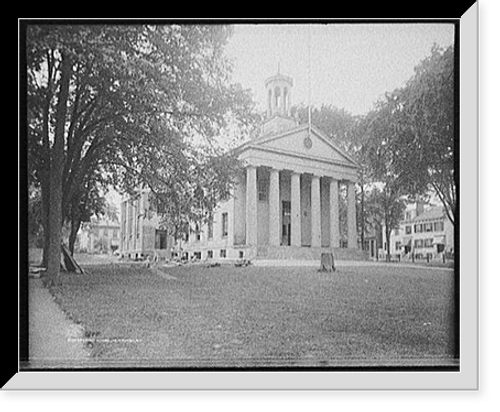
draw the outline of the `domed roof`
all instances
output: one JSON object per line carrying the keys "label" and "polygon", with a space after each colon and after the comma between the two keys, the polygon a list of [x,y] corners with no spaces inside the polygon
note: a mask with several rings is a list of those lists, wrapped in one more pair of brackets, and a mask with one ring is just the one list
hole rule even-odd
{"label": "domed roof", "polygon": [[277,82],[284,81],[288,83],[292,86],[293,86],[293,80],[291,77],[283,75],[279,73],[278,73],[275,75],[271,76],[265,80],[265,86],[267,87],[269,83],[273,82]]}

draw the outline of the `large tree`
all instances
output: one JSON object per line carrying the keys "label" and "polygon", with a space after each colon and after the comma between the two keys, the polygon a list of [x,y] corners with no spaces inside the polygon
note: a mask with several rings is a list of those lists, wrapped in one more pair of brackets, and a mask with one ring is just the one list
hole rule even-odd
{"label": "large tree", "polygon": [[454,69],[454,52],[453,45],[444,50],[434,45],[430,55],[416,67],[414,75],[404,87],[393,92],[386,103],[391,109],[393,126],[398,132],[392,136],[391,144],[397,153],[394,162],[394,169],[398,176],[400,183],[411,196],[425,195],[431,191],[439,197],[450,221],[454,224],[457,198],[456,183],[457,177],[455,167],[455,146],[457,134],[456,115],[456,75]]}
{"label": "large tree", "polygon": [[[96,172],[111,176],[115,185],[130,192],[138,186],[148,186],[168,196],[169,201],[176,201],[174,194],[194,191],[197,185],[214,192],[214,200],[226,194],[231,175],[227,170],[227,164],[234,165],[234,161],[216,147],[214,138],[230,117],[242,122],[250,118],[252,106],[247,92],[230,84],[229,63],[223,53],[223,47],[232,30],[229,26],[179,25],[27,25],[21,26],[26,35],[28,154],[29,175],[42,192],[42,220],[44,231],[44,255],[49,275],[58,275],[62,224],[74,200]],[[197,137],[205,142],[203,151],[194,143]],[[218,183],[214,190],[208,185],[215,179]],[[185,202],[187,196],[178,196],[178,201]],[[201,178],[193,185],[193,174]],[[223,164],[221,170],[208,168]]]}
{"label": "large tree", "polygon": [[378,102],[376,108],[365,116],[358,126],[358,132],[363,141],[361,153],[363,157],[363,163],[366,167],[367,175],[372,187],[368,194],[367,210],[370,220],[381,222],[385,231],[387,259],[390,260],[391,231],[398,226],[405,209],[405,191],[400,181],[395,165],[398,152],[392,143],[399,132],[397,125],[394,121],[394,112],[392,106],[386,102],[392,98],[389,94],[384,101]]}
{"label": "large tree", "polygon": [[444,50],[434,45],[429,56],[416,67],[414,76],[402,87],[386,94],[376,105],[375,109],[366,115],[356,126],[356,132],[363,142],[361,152],[363,159],[360,163],[367,165],[369,178],[379,185],[380,191],[370,201],[379,201],[384,210],[386,237],[390,244],[390,230],[395,227],[403,206],[402,198],[411,199],[422,198],[434,193],[439,197],[451,222],[455,223],[456,193],[455,156],[454,147],[456,134],[455,123],[455,80],[453,47]]}

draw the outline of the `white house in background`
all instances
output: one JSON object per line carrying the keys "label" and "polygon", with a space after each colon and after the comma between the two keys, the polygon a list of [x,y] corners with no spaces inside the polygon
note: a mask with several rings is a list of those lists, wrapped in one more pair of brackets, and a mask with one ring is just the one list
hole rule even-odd
{"label": "white house in background", "polygon": [[[357,250],[357,238],[354,185],[357,180],[358,164],[319,130],[308,125],[300,125],[290,116],[292,83],[292,78],[278,73],[265,81],[268,99],[267,117],[261,126],[259,135],[236,148],[235,151],[244,165],[237,177],[234,191],[227,201],[221,203],[216,207],[210,223],[201,227],[193,223],[189,239],[183,243],[182,254],[203,259],[237,259],[241,258],[258,259],[319,259],[322,251],[334,251],[337,258],[354,259],[364,256]],[[148,254],[164,245],[167,250],[173,246],[173,241],[166,237],[162,244],[162,232],[155,228],[153,221],[141,218],[145,194],[141,194],[137,199],[125,198],[122,207],[122,251],[124,255]],[[340,248],[339,209],[339,185],[345,185],[347,189],[347,248]]]}
{"label": "white house in background", "polygon": [[[393,256],[399,256],[403,259],[440,259],[444,253],[449,256],[453,256],[454,252],[454,227],[442,206],[429,206],[418,202],[408,206],[405,212],[405,216],[398,227],[391,232],[390,245],[390,254]],[[387,254],[387,243],[384,229],[383,234],[383,255]]]}
{"label": "white house in background", "polygon": [[120,240],[120,226],[117,221],[105,220],[93,220],[83,224],[77,236],[77,240],[75,246],[76,251],[88,253],[97,253],[112,254],[119,248]]}

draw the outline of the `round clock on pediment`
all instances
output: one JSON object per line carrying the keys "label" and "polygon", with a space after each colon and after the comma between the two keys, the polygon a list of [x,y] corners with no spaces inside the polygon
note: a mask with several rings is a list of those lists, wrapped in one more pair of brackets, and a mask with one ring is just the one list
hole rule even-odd
{"label": "round clock on pediment", "polygon": [[309,149],[311,148],[313,143],[310,137],[305,137],[303,141],[304,146],[305,148]]}

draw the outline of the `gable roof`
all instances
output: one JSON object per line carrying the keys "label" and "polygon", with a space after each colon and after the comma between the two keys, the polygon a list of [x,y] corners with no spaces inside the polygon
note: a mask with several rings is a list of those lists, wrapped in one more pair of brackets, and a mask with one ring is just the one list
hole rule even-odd
{"label": "gable roof", "polygon": [[417,222],[433,220],[437,220],[443,218],[444,214],[444,208],[441,206],[437,206],[429,209],[417,216],[413,219],[413,222]]}
{"label": "gable roof", "polygon": [[[359,164],[349,155],[318,129],[312,125],[309,134],[309,126],[307,124],[290,128],[276,133],[263,135],[247,142],[235,149],[238,154],[250,148],[277,152],[286,155],[303,157],[336,163],[355,168],[360,168]],[[306,147],[304,142],[307,137],[311,140],[310,147]]]}

